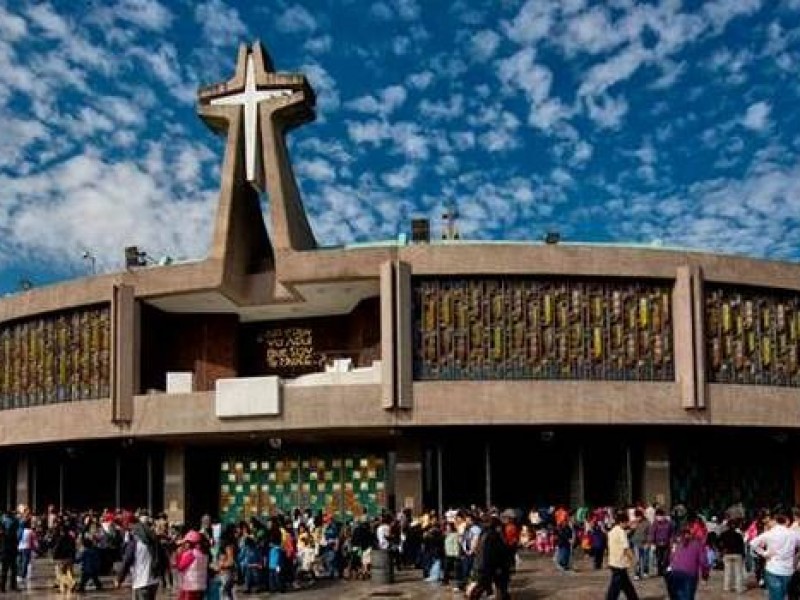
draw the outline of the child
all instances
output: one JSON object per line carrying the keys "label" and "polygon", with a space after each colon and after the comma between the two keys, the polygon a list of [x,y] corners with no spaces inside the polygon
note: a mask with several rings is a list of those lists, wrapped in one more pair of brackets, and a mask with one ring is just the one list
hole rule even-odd
{"label": "child", "polygon": [[281,575],[282,549],[278,544],[271,544],[269,548],[269,556],[268,560],[269,572],[269,593],[280,592],[285,592]]}

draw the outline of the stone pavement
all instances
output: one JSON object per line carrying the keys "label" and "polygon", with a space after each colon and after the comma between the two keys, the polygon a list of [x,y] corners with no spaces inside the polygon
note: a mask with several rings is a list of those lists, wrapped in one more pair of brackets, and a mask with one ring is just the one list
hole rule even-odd
{"label": "stone pavement", "polygon": [[[521,567],[512,580],[512,599],[517,600],[603,600],[608,579],[608,570],[593,571],[588,560],[576,559],[576,571],[567,573],[557,571],[551,559],[525,554]],[[354,600],[387,599],[452,600],[464,597],[447,587],[422,582],[420,571],[404,571],[398,573],[397,582],[390,586],[380,586],[368,581],[320,581],[311,589],[292,592],[285,596],[301,600],[319,600],[340,599]],[[702,584],[697,596],[698,600],[732,600],[740,598],[752,600],[766,598],[764,592],[756,587],[751,576],[748,589],[744,594],[722,593],[722,571],[714,571],[708,584]],[[50,559],[36,560],[31,588],[21,594],[27,597],[47,599],[65,598],[51,589],[53,568]],[[660,600],[666,598],[663,581],[658,578],[649,578],[635,584],[641,600]],[[96,599],[131,598],[130,588],[112,590],[110,578],[102,578],[108,589],[101,592],[89,591],[82,597]],[[268,594],[247,595],[238,593],[237,598],[268,598]],[[174,598],[177,594],[161,591],[159,598]],[[79,594],[72,594],[70,598],[80,598]],[[9,592],[2,597],[14,597]]]}

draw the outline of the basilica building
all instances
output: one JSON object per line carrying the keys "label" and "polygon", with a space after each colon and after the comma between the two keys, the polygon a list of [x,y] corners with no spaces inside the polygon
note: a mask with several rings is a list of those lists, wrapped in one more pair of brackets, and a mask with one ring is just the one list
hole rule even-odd
{"label": "basilica building", "polygon": [[[458,240],[403,239],[321,248],[307,219],[287,148],[286,134],[314,119],[315,94],[304,75],[277,73],[262,46],[240,48],[233,78],[199,90],[197,111],[210,129],[225,138],[216,217],[208,256],[200,261],[148,266],[132,260],[126,270],[24,291],[0,300],[0,497],[9,506],[24,503],[39,511],[51,504],[64,508],[143,507],[189,521],[209,512],[230,520],[306,507],[346,517],[377,513],[382,509],[439,509],[466,504],[527,507],[544,504],[622,504],[639,501],[721,508],[741,500],[747,507],[800,500],[800,265],[705,253],[631,246],[554,243],[486,243]],[[268,229],[262,211],[262,194],[269,196]]]}

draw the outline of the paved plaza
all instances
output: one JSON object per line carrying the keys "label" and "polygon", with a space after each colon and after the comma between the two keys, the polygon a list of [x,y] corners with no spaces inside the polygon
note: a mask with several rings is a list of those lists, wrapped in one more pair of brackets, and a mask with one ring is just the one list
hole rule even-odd
{"label": "paved plaza", "polygon": [[[593,571],[588,560],[577,560],[575,573],[562,573],[557,571],[551,559],[527,554],[512,582],[512,599],[517,600],[592,600],[603,599],[608,578],[608,570]],[[449,600],[464,597],[447,587],[423,582],[419,570],[398,572],[397,583],[390,586],[380,586],[368,581],[320,581],[312,589],[291,592],[285,595],[300,600],[320,600],[341,598],[358,600],[379,599],[402,599]],[[709,582],[701,585],[698,600],[716,600],[740,598],[765,598],[765,593],[754,586],[754,581],[750,580],[748,589],[744,594],[722,593],[722,571],[714,571]],[[31,589],[24,592],[25,596],[33,598],[65,598],[50,588],[52,581],[52,562],[48,559],[42,559],[36,562]],[[641,600],[660,600],[666,598],[663,582],[657,578],[649,578],[635,584]],[[71,594],[72,598],[83,597],[96,599],[111,598],[131,598],[130,588],[112,590],[110,578],[104,578],[102,583],[107,584],[107,591],[100,592],[90,591],[83,595]],[[238,598],[267,598],[269,594],[237,594]],[[159,594],[159,598],[174,598],[177,594],[164,591]]]}

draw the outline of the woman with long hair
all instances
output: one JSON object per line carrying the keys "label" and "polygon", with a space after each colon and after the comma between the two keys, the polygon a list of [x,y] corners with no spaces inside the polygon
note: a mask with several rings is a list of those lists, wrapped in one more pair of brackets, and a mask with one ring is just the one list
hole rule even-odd
{"label": "woman with long hair", "polygon": [[686,523],[682,528],[674,544],[670,559],[669,572],[667,579],[670,600],[694,600],[700,578],[708,579],[709,571],[704,544],[697,537],[690,523]]}

